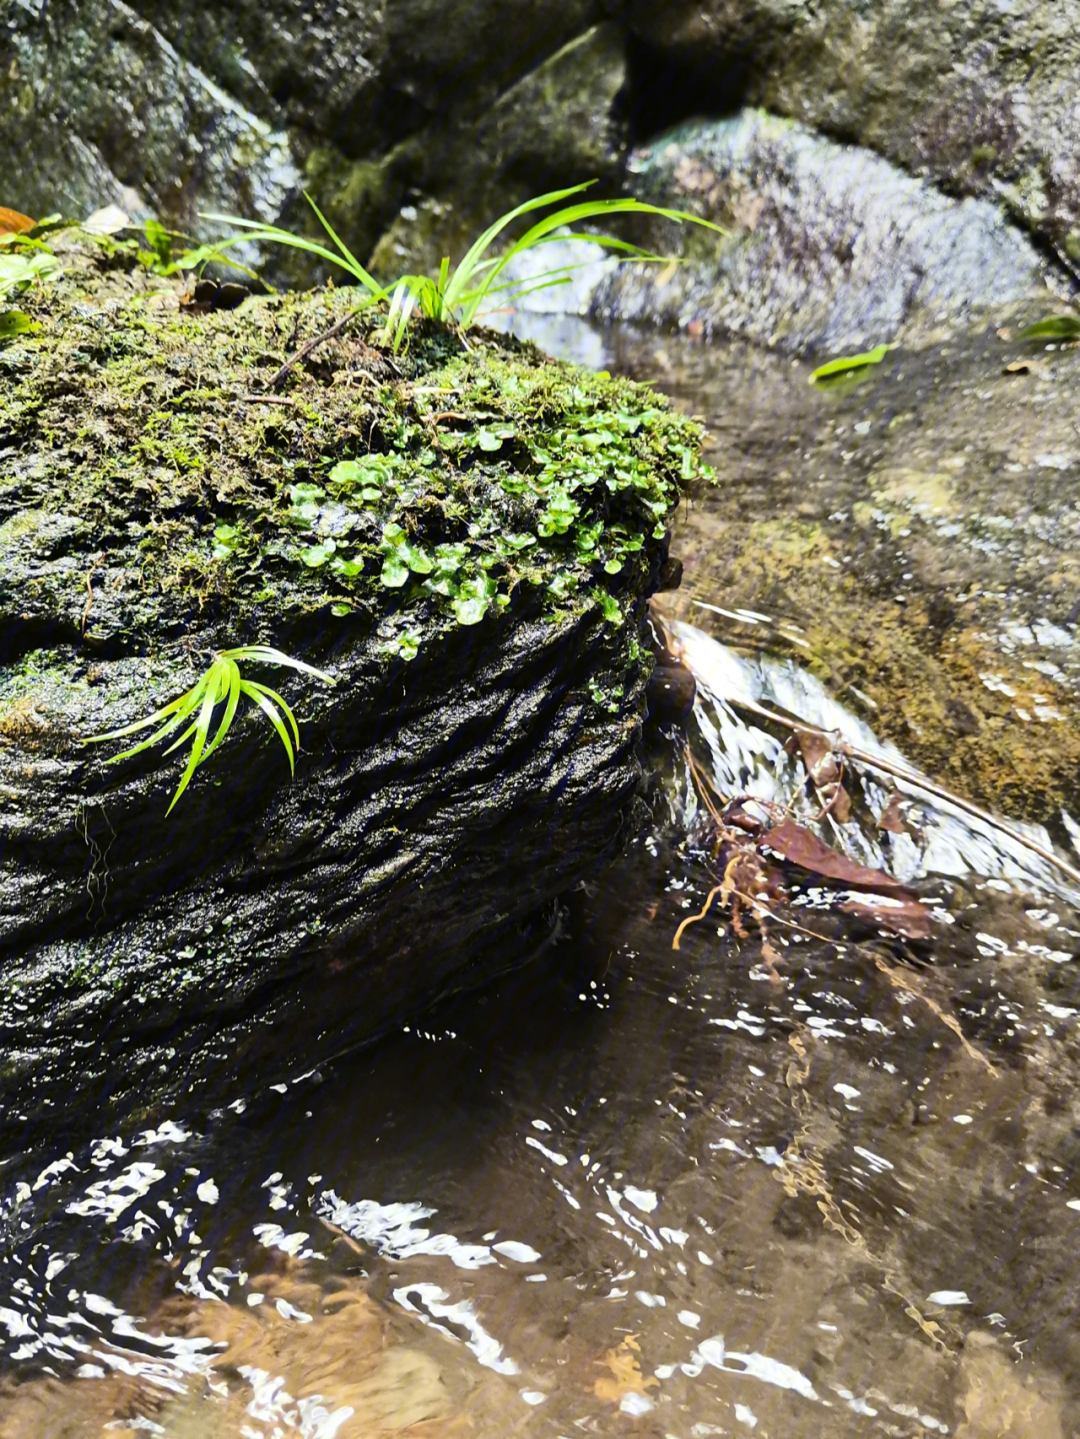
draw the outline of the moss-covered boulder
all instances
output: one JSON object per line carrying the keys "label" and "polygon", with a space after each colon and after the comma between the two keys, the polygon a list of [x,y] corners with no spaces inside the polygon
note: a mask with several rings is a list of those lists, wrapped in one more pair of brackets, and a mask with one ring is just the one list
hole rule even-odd
{"label": "moss-covered boulder", "polygon": [[[272,386],[285,358],[351,311],[355,291],[252,297],[230,312],[184,302],[177,289],[142,272],[104,271],[74,253],[63,276],[20,301],[42,328],[0,349],[0,965],[6,1057],[0,1080],[4,1124],[34,1111],[235,1081],[237,1074],[298,1074],[338,1047],[373,1036],[439,993],[477,982],[549,941],[562,897],[620,845],[635,809],[647,660],[641,641],[644,605],[665,557],[665,519],[697,467],[697,431],[645,388],[575,370],[493,335],[418,328],[397,358],[382,348],[377,317],[361,313]],[[82,742],[157,711],[193,685],[219,649],[263,641],[333,675],[334,685],[289,670],[247,665],[251,678],[281,691],[301,725],[295,779],[275,730],[250,703],[166,819],[185,757],[155,747],[111,764],[121,745]]]}

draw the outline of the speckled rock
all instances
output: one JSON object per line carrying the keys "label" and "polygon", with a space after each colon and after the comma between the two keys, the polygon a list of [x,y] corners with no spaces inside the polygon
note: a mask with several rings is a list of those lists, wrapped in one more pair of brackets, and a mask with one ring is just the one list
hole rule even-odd
{"label": "speckled rock", "polygon": [[596,316],[739,334],[791,351],[860,349],[890,339],[913,314],[957,315],[979,305],[1012,301],[1061,280],[1032,245],[989,200],[951,199],[863,148],[835,144],[792,122],[746,110],[735,119],[686,125],[631,155],[630,188],[642,199],[691,210],[726,228],[723,239],[695,227],[657,229],[651,242],[684,261],[676,267],[624,265],[601,281],[592,304]]}
{"label": "speckled rock", "polygon": [[939,4],[912,4],[907,0],[820,0],[811,6],[800,0],[629,0],[628,23],[650,52],[652,68],[663,68],[669,88],[668,111],[681,104],[680,113],[724,113],[740,103],[759,104],[839,138],[874,149],[912,173],[929,176],[950,191],[1000,198],[1018,221],[1048,239],[1071,265],[1080,261],[1080,4],[1075,0],[957,0]]}
{"label": "speckled rock", "polygon": [[209,208],[273,215],[299,181],[287,138],[278,126],[256,115],[185,58],[151,25],[121,0],[81,0],[77,6],[0,5],[0,156],[5,157],[4,202],[35,216],[59,212],[79,218],[106,204],[117,203],[136,216],[161,215],[190,230],[198,227],[197,210]]}

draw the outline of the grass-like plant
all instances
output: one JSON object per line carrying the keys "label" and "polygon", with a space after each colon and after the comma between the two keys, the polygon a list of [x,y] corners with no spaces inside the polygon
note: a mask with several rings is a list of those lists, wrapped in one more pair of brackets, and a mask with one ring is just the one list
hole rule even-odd
{"label": "grass-like plant", "polygon": [[[295,753],[299,746],[299,728],[289,705],[277,692],[241,675],[238,661],[250,661],[288,667],[310,674],[331,684],[336,683],[329,674],[266,645],[242,646],[218,652],[206,672],[188,692],[143,719],[113,731],[86,739],[83,743],[98,743],[120,738],[157,725],[158,729],[149,738],[110,759],[109,764],[124,760],[165,740],[187,721],[191,721],[164,753],[171,753],[192,739],[188,762],[166,814],[170,813],[192,778],[196,769],[207,761],[224,740],[232,724],[242,695],[256,702],[278,734],[288,755],[291,772],[295,773]],[[212,740],[210,734],[216,708],[226,703]]]}
{"label": "grass-like plant", "polygon": [[[688,221],[725,234],[721,227],[692,214],[627,198],[579,201],[569,205],[560,203],[588,189],[594,181],[540,195],[511,209],[483,231],[454,268],[445,256],[437,276],[404,275],[382,286],[344,244],[310,196],[306,197],[335,249],[272,225],[214,213],[204,217],[239,227],[246,233],[219,242],[222,249],[245,240],[283,244],[311,253],[347,272],[368,294],[370,303],[388,302],[386,333],[395,351],[401,348],[410,316],[417,311],[425,317],[467,329],[494,299],[501,303],[569,281],[572,266],[560,266],[520,281],[506,280],[505,271],[515,258],[546,243],[569,238],[587,241],[637,260],[656,262],[666,259],[616,237],[599,234],[565,235],[558,233],[570,225],[618,214],[648,214],[679,223]],[[524,215],[554,205],[560,207],[538,220],[498,255],[490,252],[509,226]]]}

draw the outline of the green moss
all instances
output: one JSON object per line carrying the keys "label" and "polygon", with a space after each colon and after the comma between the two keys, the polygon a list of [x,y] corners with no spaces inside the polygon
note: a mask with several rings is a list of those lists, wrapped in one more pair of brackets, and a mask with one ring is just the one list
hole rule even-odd
{"label": "green moss", "polygon": [[[0,445],[19,458],[0,479],[0,552],[24,554],[17,587],[22,613],[75,616],[88,598],[85,564],[36,566],[30,512],[45,507],[80,534],[78,549],[88,556],[137,552],[138,564],[109,585],[109,618],[131,641],[160,630],[163,611],[175,616],[178,630],[225,613],[237,642],[266,616],[322,609],[332,616],[392,620],[384,640],[390,651],[409,658],[433,624],[473,625],[528,593],[550,611],[595,604],[614,625],[621,622],[623,597],[641,594],[669,513],[700,470],[697,429],[646,388],[556,363],[534,349],[479,331],[468,348],[440,326],[416,329],[398,375],[378,347],[376,315],[365,316],[292,373],[282,393],[266,399],[269,379],[287,356],[356,302],[352,291],[251,298],[236,312],[197,313],[178,304],[179,289],[144,274],[105,274],[83,259],[60,281],[30,298],[43,332],[0,352]],[[0,608],[9,609],[15,597],[0,579]]]}

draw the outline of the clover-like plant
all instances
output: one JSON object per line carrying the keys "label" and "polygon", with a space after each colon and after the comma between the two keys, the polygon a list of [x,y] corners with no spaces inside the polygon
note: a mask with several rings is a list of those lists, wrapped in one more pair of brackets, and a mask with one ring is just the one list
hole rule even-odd
{"label": "clover-like plant", "polygon": [[[171,753],[192,739],[188,762],[166,814],[170,813],[189,783],[196,769],[207,761],[224,740],[234,720],[242,694],[255,702],[279,735],[288,756],[291,772],[295,773],[295,753],[299,746],[299,728],[289,705],[277,692],[241,675],[238,661],[250,661],[288,667],[310,674],[331,684],[336,683],[329,674],[266,645],[242,646],[218,652],[207,670],[189,691],[145,718],[111,732],[86,739],[83,743],[98,743],[120,738],[157,725],[158,729],[149,738],[110,759],[109,763],[117,763],[167,739],[188,720],[192,721],[164,753]],[[226,703],[214,735],[210,736],[215,711],[221,703]]]}

